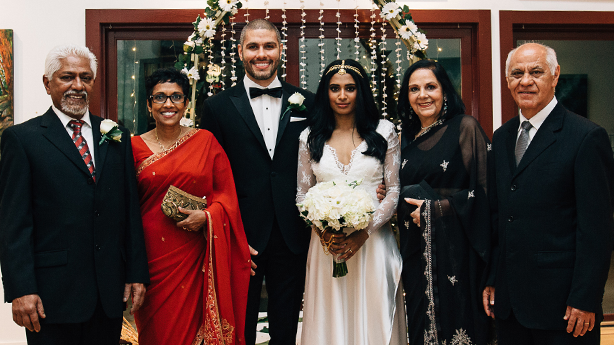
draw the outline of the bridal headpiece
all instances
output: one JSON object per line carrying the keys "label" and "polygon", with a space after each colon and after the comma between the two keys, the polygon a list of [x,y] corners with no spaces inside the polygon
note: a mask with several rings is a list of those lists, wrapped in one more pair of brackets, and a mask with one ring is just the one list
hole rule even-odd
{"label": "bridal headpiece", "polygon": [[345,65],[345,60],[342,60],[342,63],[339,65],[335,65],[330,68],[326,73],[327,74],[331,73],[333,71],[337,70],[336,74],[342,75],[347,74],[346,69],[350,69],[356,73],[362,78],[363,76],[358,68],[357,68],[353,66]]}

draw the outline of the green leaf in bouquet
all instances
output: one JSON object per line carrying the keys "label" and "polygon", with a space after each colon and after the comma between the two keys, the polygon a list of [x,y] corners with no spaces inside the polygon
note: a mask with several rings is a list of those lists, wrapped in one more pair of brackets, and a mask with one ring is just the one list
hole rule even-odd
{"label": "green leaf in bouquet", "polygon": [[195,45],[194,52],[196,54],[202,54],[204,50],[202,46],[198,45],[196,47]]}
{"label": "green leaf in bouquet", "polygon": [[402,9],[403,13],[408,13],[410,11],[408,6],[406,5],[404,5]]}
{"label": "green leaf in bouquet", "polygon": [[237,5],[237,9],[241,8],[242,6],[243,8],[243,4],[240,2],[238,2]]}
{"label": "green leaf in bouquet", "polygon": [[184,67],[183,64],[184,63],[182,63],[178,61],[177,61],[174,66],[176,69],[180,70]]}

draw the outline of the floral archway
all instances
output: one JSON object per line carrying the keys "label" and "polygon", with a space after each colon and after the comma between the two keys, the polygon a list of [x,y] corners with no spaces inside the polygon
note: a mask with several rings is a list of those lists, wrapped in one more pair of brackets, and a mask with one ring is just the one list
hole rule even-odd
{"label": "floral archway", "polygon": [[[219,27],[224,27],[229,24],[234,25],[235,16],[243,6],[242,0],[208,0],[203,17],[199,15],[193,23],[194,31],[187,39],[183,46],[184,54],[178,56],[175,66],[189,77],[191,85],[190,103],[183,124],[195,126],[195,104],[199,94],[206,91],[209,97],[217,91],[225,89],[226,85],[220,78],[226,74],[225,67],[214,63],[214,47],[213,40]],[[401,6],[394,1],[374,0],[371,18],[371,42],[376,42],[376,35],[373,26],[376,20],[375,9],[379,10],[381,19],[392,27],[399,42],[405,45],[407,54],[406,60],[412,62],[425,57],[428,46],[428,40],[424,32],[414,23],[408,5]],[[237,80],[235,67],[236,59],[236,54],[230,52],[230,79],[233,87]],[[337,26],[336,49],[338,58],[341,51],[340,35],[340,15],[337,9]],[[300,60],[301,87],[306,88],[305,73],[305,63]],[[301,28],[301,59],[305,59],[304,30],[304,19]],[[283,9],[283,21],[281,31],[283,44],[286,37],[286,24],[285,9]],[[354,46],[358,55],[358,32],[359,22],[356,18],[354,25],[356,34]],[[325,66],[324,59],[324,45],[320,43],[321,65],[320,76]],[[325,38],[323,34],[322,7],[320,13],[320,42]],[[386,116],[387,101],[385,92],[381,113]],[[227,57],[226,49],[223,44],[219,53],[223,60]],[[377,43],[370,44],[372,48],[371,54],[374,58],[377,54]],[[282,69],[286,66],[286,53],[282,50]],[[303,19],[305,14],[304,9],[304,0],[299,0]],[[400,47],[396,47],[397,63],[401,60]],[[386,41],[386,35],[383,27],[381,40]],[[249,9],[245,16],[245,23],[249,22]],[[232,37],[233,51],[236,46],[236,40]],[[268,0],[264,4],[268,7]],[[399,77],[396,84],[400,83]]]}

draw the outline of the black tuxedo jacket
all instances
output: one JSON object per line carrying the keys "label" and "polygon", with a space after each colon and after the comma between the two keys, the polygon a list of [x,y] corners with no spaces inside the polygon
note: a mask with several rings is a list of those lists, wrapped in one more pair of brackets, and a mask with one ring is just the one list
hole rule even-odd
{"label": "black tuxedo jacket", "polygon": [[496,190],[493,203],[495,227],[498,239],[490,285],[495,284],[495,314],[497,318],[507,318],[511,311],[523,326],[535,329],[564,329],[568,323],[563,319],[567,306],[601,314],[601,304],[612,252],[613,230],[614,164],[608,136],[604,129],[565,109],[559,102],[539,129],[516,168],[514,152],[519,124],[519,117],[512,119],[495,132],[493,138]]}
{"label": "black tuxedo jacket", "polygon": [[88,144],[90,150],[95,150],[96,183],[92,178],[70,136],[51,107],[45,114],[5,130],[2,137],[2,151],[0,165],[0,261],[6,302],[28,294],[39,294],[47,317],[42,322],[57,323],[84,322],[92,316],[99,298],[108,317],[121,317],[124,309],[122,298],[125,283],[149,283],[148,271],[129,133],[124,128],[121,143],[110,141],[99,145],[101,117],[91,115],[94,142]]}
{"label": "black tuxedo jacket", "polygon": [[248,242],[253,247],[261,253],[266,247],[276,218],[284,239],[290,250],[296,254],[304,252],[308,249],[310,232],[305,230],[305,222],[300,219],[296,203],[298,152],[299,135],[307,126],[307,115],[313,102],[314,94],[283,82],[282,115],[288,105],[288,98],[297,91],[306,97],[304,103],[308,110],[302,112],[290,111],[280,120],[273,160],[269,155],[260,129],[253,113],[243,80],[238,85],[205,100],[201,117],[201,127],[212,132],[220,143],[228,156],[234,176],[241,213]]}

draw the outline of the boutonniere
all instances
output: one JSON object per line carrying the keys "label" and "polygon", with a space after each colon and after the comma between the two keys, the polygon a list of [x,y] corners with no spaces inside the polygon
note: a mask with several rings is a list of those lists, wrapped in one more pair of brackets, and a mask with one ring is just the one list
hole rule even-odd
{"label": "boutonniere", "polygon": [[294,93],[294,94],[289,97],[288,102],[289,100],[289,104],[288,106],[282,115],[280,119],[282,121],[285,115],[288,111],[294,110],[302,112],[302,111],[306,110],[306,106],[303,103],[305,99],[305,98],[301,93],[297,92]]}
{"label": "boutonniere", "polygon": [[110,119],[106,119],[101,122],[100,126],[100,130],[102,135],[99,145],[102,145],[106,141],[111,140],[117,142],[121,142],[122,131],[118,127],[117,123]]}

